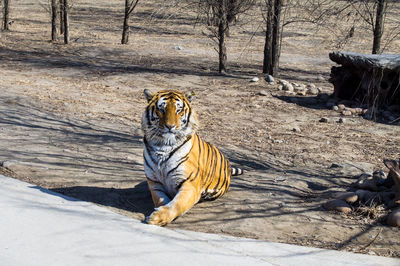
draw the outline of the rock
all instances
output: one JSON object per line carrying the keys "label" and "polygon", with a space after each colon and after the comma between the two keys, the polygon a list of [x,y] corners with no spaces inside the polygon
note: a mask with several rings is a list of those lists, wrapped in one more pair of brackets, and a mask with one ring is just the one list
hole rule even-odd
{"label": "rock", "polygon": [[358,195],[354,192],[342,192],[344,193],[340,193],[335,196],[336,199],[342,200],[350,204],[353,203],[355,203],[358,199]]}
{"label": "rock", "polygon": [[180,46],[175,46],[174,49],[177,50],[182,50],[184,49]]}
{"label": "rock", "polygon": [[344,104],[339,104],[338,107],[339,110],[341,111],[345,109],[346,108]]}
{"label": "rock", "polygon": [[259,78],[257,77],[255,77],[251,79],[251,82],[258,82],[259,80]]}
{"label": "rock", "polygon": [[328,168],[342,168],[345,166],[342,164],[336,163],[332,163],[330,167]]}
{"label": "rock", "polygon": [[335,106],[332,107],[332,110],[337,111],[339,111],[339,107],[335,105]]}
{"label": "rock", "polygon": [[5,161],[1,163],[1,167],[2,166],[5,168],[11,169],[13,166],[21,164],[22,163],[16,160],[8,160],[10,161]]}
{"label": "rock", "polygon": [[281,79],[281,81],[280,79],[278,83],[282,85],[288,84],[289,82],[285,80]]}
{"label": "rock", "polygon": [[317,79],[320,81],[325,81],[325,79],[322,75],[318,75]]}
{"label": "rock", "polygon": [[300,133],[301,131],[299,127],[293,127],[292,131],[295,132]]}
{"label": "rock", "polygon": [[353,113],[349,110],[344,110],[340,113],[342,113],[342,115],[347,116],[352,116]]}
{"label": "rock", "polygon": [[266,75],[265,78],[266,82],[270,83],[274,83],[275,81],[272,75]]}
{"label": "rock", "polygon": [[338,123],[345,123],[346,121],[346,119],[344,118],[339,118]]}
{"label": "rock", "polygon": [[319,90],[315,87],[309,87],[307,90],[307,94],[312,95],[317,95],[319,94]]}
{"label": "rock", "polygon": [[400,208],[396,208],[389,214],[387,220],[387,224],[394,227],[400,227]]}
{"label": "rock", "polygon": [[322,206],[327,210],[332,211],[336,211],[346,213],[350,213],[352,210],[351,206],[349,204],[342,200],[336,199],[334,199],[323,204]]}
{"label": "rock", "polygon": [[298,90],[296,94],[302,96],[306,96],[307,94],[308,93],[304,90],[299,90],[299,92]]}
{"label": "rock", "polygon": [[318,121],[324,123],[328,123],[329,122],[329,118],[325,117],[323,117]]}
{"label": "rock", "polygon": [[363,109],[358,107],[359,108],[353,108],[352,112],[357,115],[362,115],[363,113]]}
{"label": "rock", "polygon": [[268,92],[264,90],[262,90],[258,92],[258,95],[263,96],[268,96]]}
{"label": "rock", "polygon": [[306,87],[309,89],[310,88],[316,88],[315,84],[311,83],[308,83]]}
{"label": "rock", "polygon": [[278,85],[277,88],[280,92],[283,88],[283,85]]}
{"label": "rock", "polygon": [[288,83],[284,83],[286,84],[283,84],[283,90],[286,91],[290,92],[294,92],[294,88],[293,88],[292,84]]}
{"label": "rock", "polygon": [[[329,58],[340,65],[339,67],[335,66],[331,68],[330,81],[334,86],[334,96],[345,99],[367,102],[373,102],[374,106],[378,107],[382,105],[398,103],[400,92],[398,89],[398,83],[394,77],[398,77],[400,70],[400,56],[395,54],[382,54],[378,55],[374,54],[362,54],[347,52],[333,52],[329,54]],[[381,90],[371,90],[371,83],[376,88],[385,88],[385,91],[393,92],[382,94]]]}

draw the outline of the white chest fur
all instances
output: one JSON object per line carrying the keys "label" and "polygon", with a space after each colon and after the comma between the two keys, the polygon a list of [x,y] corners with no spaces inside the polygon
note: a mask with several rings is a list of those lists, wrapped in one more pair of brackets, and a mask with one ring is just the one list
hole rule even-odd
{"label": "white chest fur", "polygon": [[185,172],[183,161],[190,150],[192,146],[192,141],[190,140],[183,144],[172,146],[165,145],[163,146],[158,146],[152,145],[148,142],[144,150],[145,168],[146,177],[156,182],[162,183],[170,196],[174,196],[177,192],[181,183],[186,179],[184,172]]}

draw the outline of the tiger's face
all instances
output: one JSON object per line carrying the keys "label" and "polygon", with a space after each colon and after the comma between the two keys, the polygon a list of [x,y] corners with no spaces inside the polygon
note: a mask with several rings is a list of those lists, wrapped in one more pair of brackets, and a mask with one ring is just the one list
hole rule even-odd
{"label": "tiger's face", "polygon": [[148,105],[142,117],[142,128],[145,134],[146,139],[163,145],[174,145],[180,141],[193,134],[197,127],[197,123],[195,115],[190,104],[191,97],[177,91],[172,91],[162,90],[152,95],[147,89],[144,93],[148,101]]}

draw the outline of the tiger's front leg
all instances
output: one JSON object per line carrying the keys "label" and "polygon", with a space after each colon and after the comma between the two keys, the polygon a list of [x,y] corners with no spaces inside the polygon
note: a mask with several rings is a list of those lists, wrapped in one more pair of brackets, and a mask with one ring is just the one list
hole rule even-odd
{"label": "tiger's front leg", "polygon": [[182,184],[180,189],[172,201],[165,205],[159,207],[155,209],[155,210],[146,220],[147,224],[152,224],[162,226],[167,224],[174,220],[177,217],[181,215],[187,211],[197,203],[200,199],[201,194],[195,187],[192,183],[186,182]]}
{"label": "tiger's front leg", "polygon": [[162,184],[157,182],[155,182],[149,179],[147,179],[148,186],[151,193],[152,198],[154,205],[156,208],[160,206],[168,204],[171,200],[170,199],[165,192],[165,190]]}

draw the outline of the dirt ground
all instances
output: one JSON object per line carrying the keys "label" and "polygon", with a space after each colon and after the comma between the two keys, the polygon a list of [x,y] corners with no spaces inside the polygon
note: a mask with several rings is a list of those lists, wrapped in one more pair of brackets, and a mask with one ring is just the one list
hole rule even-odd
{"label": "dirt ground", "polygon": [[[330,68],[334,64],[328,60],[328,53],[334,49],[323,31],[315,32],[305,26],[288,28],[284,36],[279,78],[306,84],[312,82],[322,89],[320,96],[292,96],[278,90],[275,85],[268,85],[261,74],[263,41],[262,28],[252,25],[233,27],[228,42],[228,75],[217,74],[217,57],[210,39],[203,35],[204,27],[192,25],[196,15],[189,12],[167,17],[153,15],[150,20],[152,1],[140,4],[132,19],[132,31],[129,45],[120,45],[123,8],[100,0],[95,8],[91,1],[76,1],[71,14],[71,44],[67,46],[60,43],[51,44],[49,16],[37,0],[14,1],[11,17],[15,21],[10,32],[0,32],[0,149],[1,173],[48,188],[66,195],[105,206],[130,217],[141,220],[153,211],[151,198],[145,182],[142,154],[141,115],[146,104],[142,90],[176,89],[195,92],[194,106],[201,123],[199,135],[218,146],[234,164],[248,170],[244,175],[233,178],[230,192],[216,201],[200,203],[167,227],[244,237],[387,256],[400,256],[400,229],[386,226],[379,216],[373,219],[355,211],[349,214],[328,213],[320,206],[336,192],[345,191],[360,173],[384,168],[383,158],[399,159],[400,129],[398,125],[373,122],[358,116],[345,117],[345,123],[338,123],[341,114],[325,107],[333,88],[328,81]],[[370,43],[366,41],[367,33],[358,33],[344,48],[358,52],[369,52]],[[395,40],[390,48],[392,53],[400,53],[400,40]],[[261,81],[252,83],[250,79],[258,75]],[[323,117],[330,119],[326,124],[318,121]],[[332,168],[333,162],[341,167]]]}

